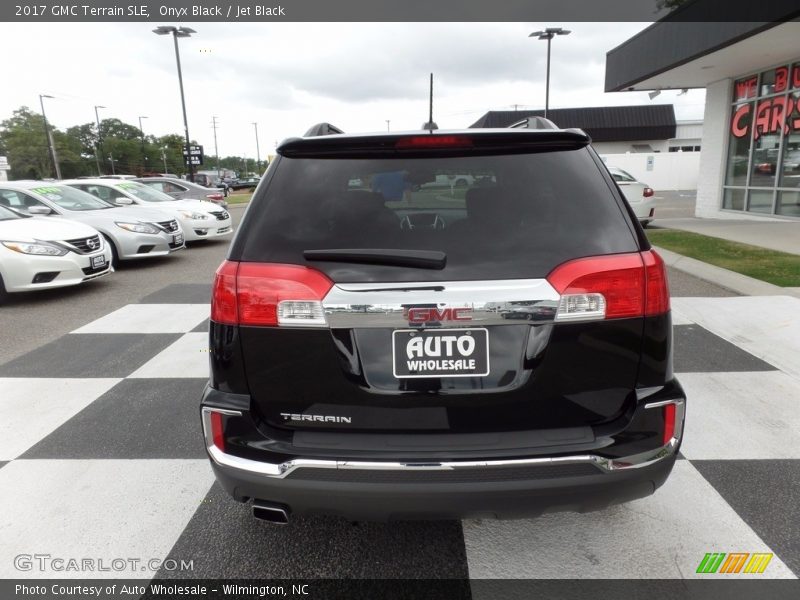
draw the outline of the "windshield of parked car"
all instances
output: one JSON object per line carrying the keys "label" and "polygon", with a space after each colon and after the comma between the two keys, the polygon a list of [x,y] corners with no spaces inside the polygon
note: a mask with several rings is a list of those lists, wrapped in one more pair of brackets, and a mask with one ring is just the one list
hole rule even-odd
{"label": "windshield of parked car", "polygon": [[28,215],[22,215],[4,206],[0,205],[0,221],[14,220],[17,219],[28,218]]}
{"label": "windshield of parked car", "polygon": [[81,211],[110,209],[114,207],[90,194],[65,185],[42,185],[44,186],[29,189],[29,191],[38,195],[50,201],[63,209],[73,211]]}
{"label": "windshield of parked car", "polygon": [[134,197],[145,202],[170,202],[175,200],[175,198],[141,183],[135,182],[125,182],[116,184],[116,188],[134,196]]}

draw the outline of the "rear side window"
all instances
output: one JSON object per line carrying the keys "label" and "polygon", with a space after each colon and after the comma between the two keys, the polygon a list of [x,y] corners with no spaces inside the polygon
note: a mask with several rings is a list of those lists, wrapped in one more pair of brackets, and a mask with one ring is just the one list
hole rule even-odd
{"label": "rear side window", "polygon": [[[636,251],[638,246],[624,215],[587,149],[526,154],[458,157],[349,159],[325,158],[280,158],[269,186],[254,199],[231,257],[243,261],[310,264],[327,273],[334,281],[426,281],[542,278],[557,265],[575,257]],[[369,265],[305,261],[303,251],[326,249],[391,249],[444,251],[448,262],[443,271]]]}

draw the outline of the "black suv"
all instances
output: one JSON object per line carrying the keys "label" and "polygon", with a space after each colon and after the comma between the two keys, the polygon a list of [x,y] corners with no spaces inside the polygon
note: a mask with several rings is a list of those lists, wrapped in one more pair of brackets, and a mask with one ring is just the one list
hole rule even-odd
{"label": "black suv", "polygon": [[291,514],[327,513],[355,520],[527,516],[551,510],[592,510],[652,494],[670,474],[682,439],[686,396],[672,372],[671,316],[665,268],[584,132],[552,128],[325,135],[284,140],[251,201],[226,260],[217,271],[213,291],[210,332],[211,376],[201,407],[206,446],[218,481],[237,501],[252,501],[256,517],[285,524]]}

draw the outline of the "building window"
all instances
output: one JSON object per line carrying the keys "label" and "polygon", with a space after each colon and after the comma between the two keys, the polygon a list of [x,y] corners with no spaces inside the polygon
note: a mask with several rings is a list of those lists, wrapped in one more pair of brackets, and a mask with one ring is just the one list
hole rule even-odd
{"label": "building window", "polygon": [[722,208],[768,214],[799,216],[797,190],[800,190],[800,61],[738,79],[734,82],[727,159]]}

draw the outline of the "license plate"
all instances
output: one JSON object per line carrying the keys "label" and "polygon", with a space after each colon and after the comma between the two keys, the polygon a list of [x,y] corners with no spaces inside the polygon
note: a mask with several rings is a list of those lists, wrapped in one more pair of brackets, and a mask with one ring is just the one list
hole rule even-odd
{"label": "license plate", "polygon": [[182,233],[180,234],[176,234],[172,236],[173,244],[182,244],[184,239]]}
{"label": "license plate", "polygon": [[98,255],[100,256],[91,257],[90,262],[91,268],[94,269],[100,268],[106,266],[106,260],[104,255]]}
{"label": "license plate", "polygon": [[488,330],[483,328],[471,329],[394,330],[392,338],[393,374],[396,378],[467,377],[481,377],[490,374]]}

